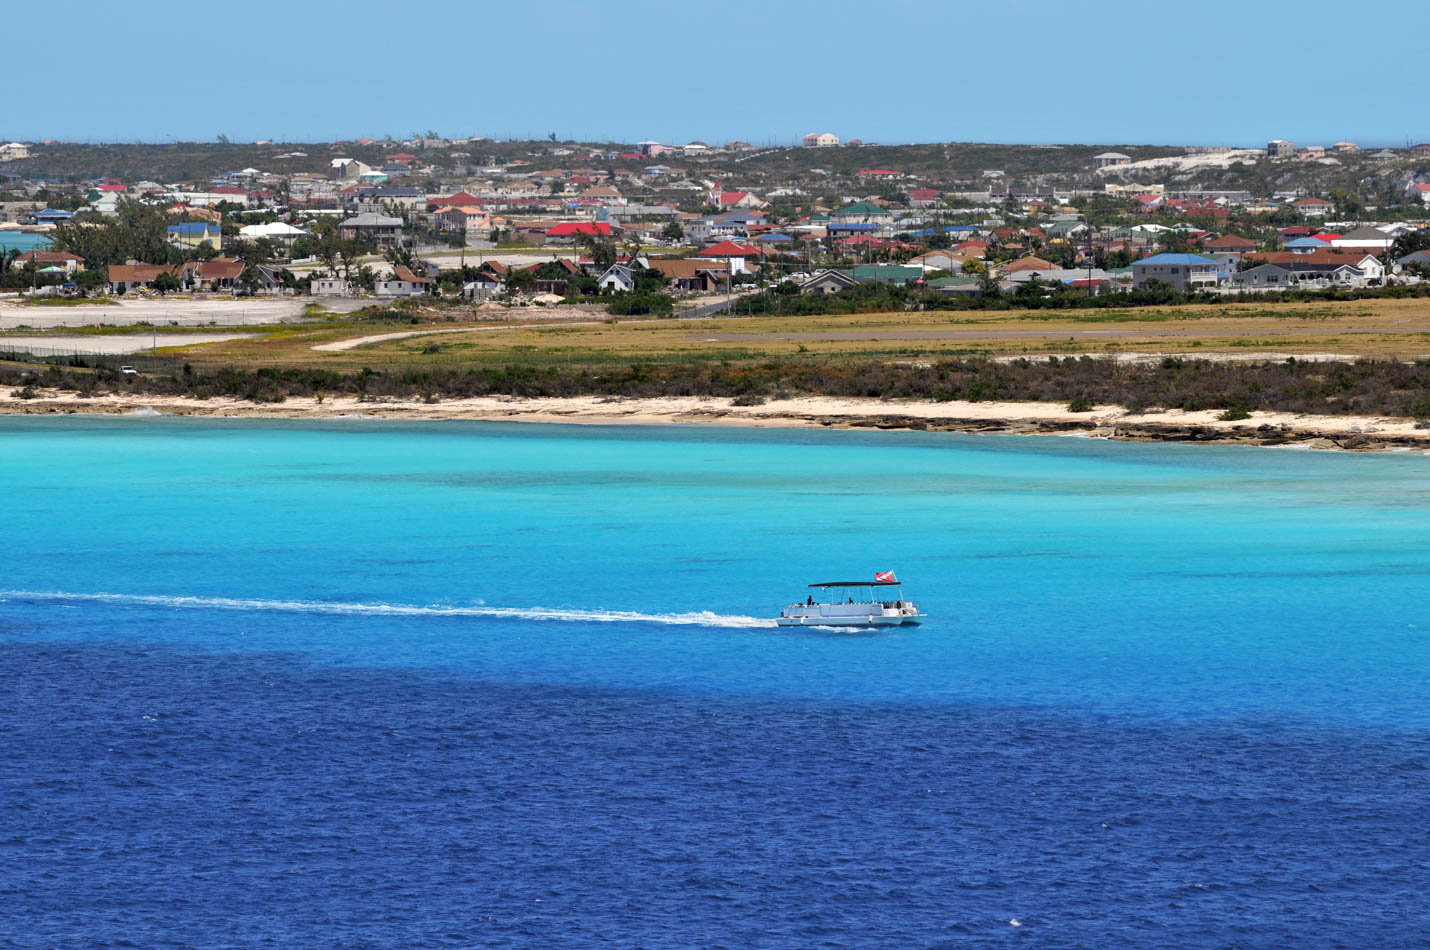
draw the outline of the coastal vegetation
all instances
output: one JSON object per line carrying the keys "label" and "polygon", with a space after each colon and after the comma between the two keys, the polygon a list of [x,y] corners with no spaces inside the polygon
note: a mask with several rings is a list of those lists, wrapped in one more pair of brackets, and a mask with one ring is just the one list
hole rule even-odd
{"label": "coastal vegetation", "polygon": [[188,364],[167,373],[124,374],[113,368],[0,366],[0,384],[18,390],[44,388],[95,394],[117,393],[235,398],[272,404],[294,396],[345,395],[372,400],[426,398],[430,400],[485,396],[542,397],[607,396],[621,397],[704,396],[741,400],[743,405],[804,395],[934,401],[1057,402],[1083,412],[1097,405],[1119,405],[1136,412],[1154,409],[1221,410],[1225,419],[1239,419],[1254,410],[1333,415],[1383,415],[1430,419],[1430,359],[1413,362],[1370,360],[1320,362],[1295,359],[1235,362],[1168,356],[1150,363],[1130,364],[1100,357],[995,360],[979,357],[920,361],[801,359],[730,362],[637,362],[605,369],[545,367],[515,364],[454,369],[437,367],[345,372],[313,368],[207,369]]}

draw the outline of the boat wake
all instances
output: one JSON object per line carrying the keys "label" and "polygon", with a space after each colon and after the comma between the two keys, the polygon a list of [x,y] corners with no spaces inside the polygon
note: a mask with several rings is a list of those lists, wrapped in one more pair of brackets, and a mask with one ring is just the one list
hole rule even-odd
{"label": "boat wake", "polygon": [[314,614],[434,617],[473,617],[544,621],[615,623],[639,623],[730,628],[763,628],[776,626],[773,620],[747,616],[718,614],[708,611],[673,613],[643,613],[634,611],[567,608],[427,605],[270,600],[216,597],[0,590],[0,600],[50,602],[67,605],[86,603],[166,607],[178,609],[214,609],[244,611],[275,611]]}

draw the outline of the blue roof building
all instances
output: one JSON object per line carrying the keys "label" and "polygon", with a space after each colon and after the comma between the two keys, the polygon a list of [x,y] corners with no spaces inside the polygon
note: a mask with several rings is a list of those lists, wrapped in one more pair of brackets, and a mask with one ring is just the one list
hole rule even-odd
{"label": "blue roof building", "polygon": [[75,212],[70,211],[51,209],[46,208],[33,214],[33,218],[37,223],[46,224],[60,223],[69,221],[73,216]]}

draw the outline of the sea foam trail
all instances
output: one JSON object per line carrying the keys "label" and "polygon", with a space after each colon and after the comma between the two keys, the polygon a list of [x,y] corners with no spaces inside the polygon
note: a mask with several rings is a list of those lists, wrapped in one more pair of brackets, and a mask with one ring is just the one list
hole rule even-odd
{"label": "sea foam trail", "polygon": [[247,611],[278,611],[319,614],[398,616],[462,616],[543,621],[592,622],[625,622],[735,628],[760,628],[776,626],[773,620],[747,616],[718,614],[708,611],[650,614],[633,611],[565,608],[425,605],[270,600],[216,597],[39,591],[0,590],[0,599],[60,602],[99,602],[112,604],[169,607],[179,609],[217,609]]}

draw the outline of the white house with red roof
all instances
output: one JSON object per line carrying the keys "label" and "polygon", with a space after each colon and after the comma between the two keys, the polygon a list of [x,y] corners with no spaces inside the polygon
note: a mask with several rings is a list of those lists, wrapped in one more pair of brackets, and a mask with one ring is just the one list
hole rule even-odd
{"label": "white house with red roof", "polygon": [[700,251],[697,256],[701,258],[727,261],[731,274],[742,273],[751,273],[757,268],[763,252],[757,247],[726,240]]}
{"label": "white house with red roof", "polygon": [[711,194],[710,199],[711,203],[722,209],[728,210],[740,208],[749,209],[760,209],[768,206],[768,202],[749,192],[739,191],[723,191],[716,188]]}
{"label": "white house with red roof", "polygon": [[1407,191],[1411,197],[1417,198],[1426,204],[1430,204],[1430,184],[1420,183],[1413,183],[1408,186]]}

